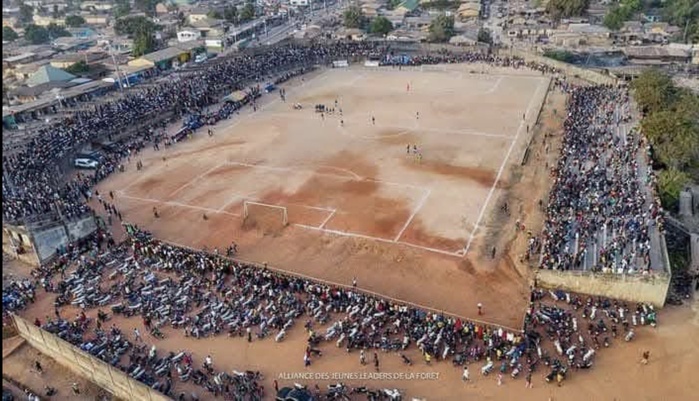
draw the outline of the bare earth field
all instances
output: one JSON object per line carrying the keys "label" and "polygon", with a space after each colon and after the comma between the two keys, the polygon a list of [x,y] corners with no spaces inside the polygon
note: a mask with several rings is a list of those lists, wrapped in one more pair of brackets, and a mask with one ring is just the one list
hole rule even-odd
{"label": "bare earth field", "polygon": [[[99,186],[99,192],[114,191],[125,221],[136,223],[166,240],[193,247],[224,248],[234,240],[239,246],[239,257],[335,283],[349,284],[354,276],[362,289],[462,316],[473,316],[478,302],[484,303],[487,321],[520,328],[528,283],[511,268],[497,266],[490,258],[490,243],[486,262],[480,257],[485,249],[483,225],[502,191],[508,188],[511,164],[520,158],[548,87],[548,79],[537,75],[489,75],[469,73],[467,66],[438,67],[427,70],[373,70],[362,68],[326,70],[286,84],[287,100],[283,103],[276,94],[265,95],[256,113],[245,107],[237,117],[216,127],[213,138],[200,131],[193,139],[158,152],[150,150],[138,156],[145,166],[141,172],[132,167],[135,157],[124,174],[115,174]],[[315,104],[336,107],[335,113],[322,116],[314,111]],[[156,206],[162,216],[156,220],[151,209]],[[412,146],[417,145],[421,158],[413,153]],[[286,213],[289,225],[282,225]],[[291,107],[298,102],[303,110]]]}

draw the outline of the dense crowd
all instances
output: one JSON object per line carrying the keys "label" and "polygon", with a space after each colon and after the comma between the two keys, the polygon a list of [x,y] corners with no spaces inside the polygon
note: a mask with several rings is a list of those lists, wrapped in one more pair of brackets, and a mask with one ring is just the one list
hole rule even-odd
{"label": "dense crowd", "polygon": [[[374,45],[354,42],[341,43],[330,45],[297,46],[291,45],[276,47],[264,52],[237,56],[185,75],[159,81],[155,84],[137,88],[118,98],[96,105],[91,110],[78,110],[70,117],[39,130],[22,151],[3,156],[3,169],[10,181],[3,180],[3,216],[5,220],[14,221],[31,216],[50,213],[61,214],[64,219],[84,214],[89,210],[84,202],[85,192],[83,187],[57,178],[56,162],[80,146],[101,138],[110,133],[124,132],[134,127],[134,122],[146,122],[171,111],[175,117],[202,114],[206,108],[219,102],[221,94],[227,91],[243,89],[247,83],[258,81],[282,74],[290,70],[297,70],[334,59],[363,55],[378,49]],[[139,127],[139,135],[144,136],[151,132],[151,127]],[[222,109],[224,114],[230,115],[230,106],[223,105]]]}
{"label": "dense crowd", "polygon": [[571,88],[567,119],[565,120],[560,159],[552,173],[555,181],[549,197],[544,228],[540,239],[531,238],[529,254],[541,252],[540,267],[555,270],[594,269],[618,273],[630,273],[659,268],[663,266],[651,266],[651,230],[662,230],[662,218],[659,201],[653,197],[649,184],[654,180],[650,166],[644,158],[645,144],[641,135],[635,129],[627,133],[618,127],[629,120],[629,96],[626,88],[606,86],[590,86]]}
{"label": "dense crowd", "polygon": [[[546,381],[562,382],[571,371],[591,368],[596,351],[622,339],[632,341],[637,326],[657,324],[656,314],[651,306],[576,295],[560,291],[533,290],[523,330],[508,330],[395,303],[368,295],[353,287],[333,287],[259,267],[241,263],[213,254],[176,247],[160,241],[134,226],[126,225],[129,241],[115,246],[105,233],[67,251],[54,264],[35,270],[34,277],[43,289],[56,295],[54,316],[35,323],[163,393],[182,399],[198,399],[177,391],[178,383],[192,381],[215,395],[259,399],[265,395],[256,372],[225,373],[214,370],[213,354],[197,362],[189,351],[159,353],[155,346],[147,348],[144,337],[156,341],[174,330],[196,340],[221,335],[249,342],[270,338],[283,342],[287,332],[301,325],[307,334],[307,344],[303,352],[303,365],[308,366],[337,347],[359,354],[360,363],[366,363],[365,353],[374,352],[375,368],[380,369],[377,351],[386,359],[394,355],[406,364],[414,364],[410,357],[417,350],[426,363],[446,361],[460,368],[477,365],[482,375],[493,373],[513,379],[524,377],[529,384],[533,373],[539,372]],[[131,333],[108,323],[115,314],[140,317],[142,324]]]}

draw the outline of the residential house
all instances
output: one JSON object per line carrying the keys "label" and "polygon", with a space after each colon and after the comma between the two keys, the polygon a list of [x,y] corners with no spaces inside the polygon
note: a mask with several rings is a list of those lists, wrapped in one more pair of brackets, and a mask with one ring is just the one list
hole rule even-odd
{"label": "residential house", "polygon": [[361,10],[365,17],[369,18],[373,18],[377,16],[378,15],[378,11],[382,6],[382,5],[376,2],[368,2],[361,5]]}
{"label": "residential house", "polygon": [[156,4],[155,10],[156,14],[157,15],[161,15],[168,14],[169,12],[166,4],[165,4],[161,2],[161,3]]}
{"label": "residential house", "polygon": [[112,2],[104,1],[82,1],[80,5],[81,10],[92,11],[111,11],[114,6]]}
{"label": "residential house", "polygon": [[79,53],[64,53],[57,56],[50,60],[49,64],[53,67],[63,69],[67,68],[81,61],[85,62],[88,65],[96,63],[99,60],[105,58],[105,53],[85,52]]}
{"label": "residential house", "polygon": [[354,28],[344,28],[337,31],[335,35],[337,39],[345,39],[357,41],[361,41],[366,38],[366,34],[362,30]]}
{"label": "residential house", "polygon": [[623,43],[640,44],[642,43],[644,36],[644,31],[642,23],[638,21],[625,21],[621,29],[614,35],[616,39]]}
{"label": "residential house", "polygon": [[71,51],[84,50],[97,44],[97,38],[83,38],[85,39],[70,37],[60,37],[53,40],[52,45],[55,48],[64,51]]}
{"label": "residential house", "polygon": [[47,26],[50,24],[54,24],[62,26],[66,25],[65,24],[65,17],[54,18],[51,14],[46,15],[34,14],[33,16],[33,23],[39,26]]}
{"label": "residential house", "polygon": [[692,51],[692,55],[691,64],[698,65],[699,65],[699,44],[695,44],[693,47]]}
{"label": "residential house", "polygon": [[182,63],[189,61],[191,58],[191,54],[189,51],[183,50],[177,47],[169,47],[164,49],[153,52],[136,59],[128,62],[128,66],[135,67],[156,68],[162,70],[166,70],[178,66]]}
{"label": "residential house", "polygon": [[670,39],[674,36],[678,34],[682,31],[679,27],[671,25],[665,22],[652,22],[644,24],[645,39],[651,42],[656,43],[669,43]]}
{"label": "residential house", "polygon": [[103,15],[94,13],[81,13],[81,16],[86,20],[86,24],[92,25],[96,25],[100,26],[108,24],[110,18],[108,14]]}
{"label": "residential house", "polygon": [[32,87],[47,83],[66,82],[76,78],[75,76],[60,69],[49,65],[45,65],[40,68],[33,74],[27,79],[26,83],[28,87]]}
{"label": "residential house", "polygon": [[419,4],[419,0],[405,0],[393,9],[396,11],[405,14],[413,13],[418,8]]}
{"label": "residential house", "polygon": [[422,15],[413,17],[405,17],[403,26],[407,28],[411,28],[419,30],[426,30],[429,26],[433,18],[427,14]]}
{"label": "residential house", "polygon": [[560,29],[552,31],[550,37],[550,42],[557,45],[573,47],[583,45],[592,45],[605,46],[610,44],[611,31],[605,27],[596,25],[592,25],[588,23],[571,23],[566,26],[564,24]]}
{"label": "residential house", "polygon": [[191,24],[197,21],[205,20],[209,18],[208,15],[209,10],[205,8],[199,7],[190,11],[187,17],[187,21]]}
{"label": "residential house", "polygon": [[202,36],[200,31],[195,29],[190,29],[186,28],[182,30],[177,32],[177,40],[182,43],[197,40],[201,38]]}
{"label": "residential house", "polygon": [[89,27],[78,27],[76,28],[68,28],[66,29],[73,37],[83,39],[91,39],[100,35],[93,29]]}
{"label": "residential house", "polygon": [[692,49],[689,45],[673,46],[666,46],[657,45],[653,46],[634,46],[628,47],[623,50],[630,62],[636,64],[655,64],[678,63],[689,63],[692,59]]}
{"label": "residential house", "polygon": [[193,28],[200,32],[201,37],[205,38],[210,36],[213,37],[224,36],[228,29],[228,26],[226,25],[224,20],[221,20],[209,18],[204,18],[206,19],[197,20],[188,24]]}
{"label": "residential house", "polygon": [[478,18],[480,14],[482,7],[480,3],[472,2],[465,2],[460,5],[457,11],[457,14],[461,20],[474,19]]}
{"label": "residential house", "polygon": [[2,26],[4,27],[6,26],[14,29],[20,26],[18,17],[13,16],[9,16],[7,17],[3,15],[2,20]]}

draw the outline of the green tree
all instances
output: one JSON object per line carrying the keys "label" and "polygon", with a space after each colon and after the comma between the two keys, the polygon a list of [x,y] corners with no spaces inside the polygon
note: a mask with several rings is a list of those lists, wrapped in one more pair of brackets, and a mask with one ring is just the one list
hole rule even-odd
{"label": "green tree", "polygon": [[60,37],[69,37],[72,35],[62,26],[58,25],[54,23],[49,23],[51,24],[47,25],[46,29],[50,37],[50,38],[54,39]]}
{"label": "green tree", "polygon": [[139,31],[141,32],[136,33],[133,40],[134,40],[132,51],[132,55],[135,57],[139,57],[145,54],[151,53],[155,48],[155,43],[153,35],[143,31]]}
{"label": "green tree", "polygon": [[238,17],[238,11],[237,7],[232,6],[228,6],[224,8],[224,10],[223,15],[225,20],[234,24],[237,23]]}
{"label": "green tree", "polygon": [[125,16],[129,15],[131,11],[131,8],[129,0],[117,0],[113,9],[113,11],[114,17],[118,19]]}
{"label": "green tree", "polygon": [[244,22],[247,21],[254,19],[255,15],[255,7],[253,3],[251,2],[246,2],[246,3],[243,7],[240,13],[240,20]]}
{"label": "green tree", "polygon": [[623,23],[628,20],[624,14],[623,9],[619,6],[615,6],[610,9],[605,16],[603,22],[604,26],[610,29],[615,31],[620,29],[623,27]]}
{"label": "green tree", "polygon": [[552,19],[557,20],[574,16],[581,16],[588,9],[590,0],[550,0],[546,9]]}
{"label": "green tree", "polygon": [[656,69],[650,69],[645,71],[636,79],[632,83],[632,87],[635,92],[635,98],[642,110],[647,113],[650,113],[661,110],[669,104],[674,94],[674,87],[671,78],[666,74]]}
{"label": "green tree", "polygon": [[347,9],[343,14],[343,20],[345,28],[359,28],[363,26],[364,20],[364,16],[362,11],[360,7],[356,5],[350,5]]}
{"label": "green tree", "polygon": [[157,0],[135,0],[134,2],[135,8],[143,12],[148,16],[152,16],[151,17],[155,15],[155,9],[157,4]]}
{"label": "green tree", "polygon": [[118,19],[115,25],[114,29],[117,34],[122,35],[134,36],[137,32],[142,31],[150,32],[151,34],[156,31],[156,26],[151,20],[146,17],[142,16],[134,16],[132,17],[127,17]]}
{"label": "green tree", "polygon": [[696,0],[667,0],[664,4],[663,13],[668,22],[682,28],[682,37],[685,43],[699,43],[699,2]]}
{"label": "green tree", "polygon": [[49,42],[49,34],[46,28],[34,24],[30,24],[25,27],[24,38],[32,44],[41,44]]}
{"label": "green tree", "polygon": [[490,30],[486,28],[480,28],[478,32],[477,40],[482,43],[492,44],[492,38]]}
{"label": "green tree", "polygon": [[223,15],[219,11],[215,10],[211,10],[207,13],[207,17],[209,18],[216,19],[223,19]]}
{"label": "green tree", "polygon": [[70,15],[65,18],[65,22],[66,26],[71,27],[78,27],[83,26],[86,22],[86,21],[82,16],[76,15]]}
{"label": "green tree", "polygon": [[33,20],[34,9],[32,6],[22,3],[21,2],[19,9],[19,21],[23,24],[31,24]]}
{"label": "green tree", "polygon": [[662,110],[653,113],[643,119],[642,124],[643,131],[652,145],[656,159],[668,167],[680,170],[686,169],[699,155],[699,131],[695,122],[691,121],[689,116],[674,110]]}
{"label": "green tree", "polygon": [[690,181],[689,177],[685,172],[671,168],[659,172],[657,184],[659,196],[664,207],[669,210],[677,210],[680,192],[685,188]]}
{"label": "green tree", "polygon": [[4,26],[3,29],[2,33],[2,37],[3,41],[7,41],[11,42],[17,39],[18,39],[19,35],[10,27],[8,26]]}
{"label": "green tree", "polygon": [[378,16],[371,21],[370,25],[369,30],[372,34],[381,35],[385,35],[389,33],[389,32],[393,30],[393,25],[391,21],[386,18],[382,16]]}
{"label": "green tree", "polygon": [[400,5],[403,1],[404,0],[389,0],[386,6],[388,10],[392,10]]}
{"label": "green tree", "polygon": [[76,75],[82,74],[88,72],[90,68],[89,67],[85,61],[81,60],[73,64],[66,68],[65,67],[65,71],[70,73]]}
{"label": "green tree", "polygon": [[455,34],[454,25],[454,17],[452,16],[440,15],[434,19],[431,23],[429,27],[429,37],[430,41],[437,42],[444,42],[449,40]]}

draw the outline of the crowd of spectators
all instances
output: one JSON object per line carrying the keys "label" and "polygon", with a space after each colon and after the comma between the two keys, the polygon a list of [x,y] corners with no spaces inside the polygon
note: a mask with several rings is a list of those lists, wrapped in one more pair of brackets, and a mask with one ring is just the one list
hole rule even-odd
{"label": "crowd of spectators", "polygon": [[600,86],[571,87],[567,117],[565,121],[560,157],[551,174],[555,180],[547,203],[545,224],[541,237],[531,241],[528,257],[540,251],[540,266],[547,269],[564,270],[592,269],[617,273],[631,273],[662,268],[651,264],[651,242],[652,229],[662,231],[662,216],[659,202],[648,185],[654,181],[652,168],[643,157],[647,147],[641,134],[635,129],[628,131],[619,127],[630,120],[629,94],[625,87]]}

